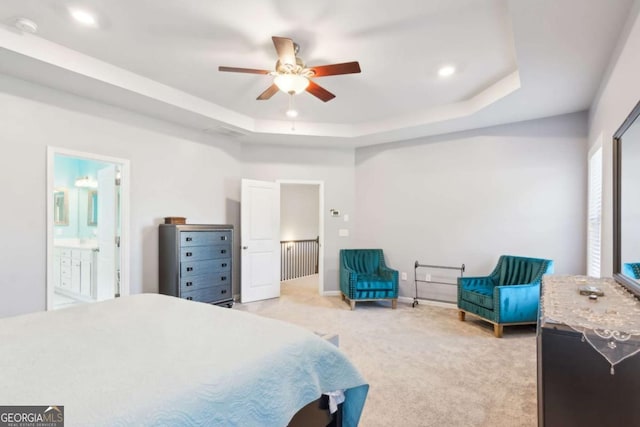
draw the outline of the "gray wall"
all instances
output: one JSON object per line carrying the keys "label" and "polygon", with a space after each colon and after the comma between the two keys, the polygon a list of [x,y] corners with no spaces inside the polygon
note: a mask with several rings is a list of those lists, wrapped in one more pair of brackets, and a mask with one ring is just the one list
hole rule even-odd
{"label": "gray wall", "polygon": [[638,81],[640,74],[640,17],[640,1],[636,0],[623,34],[626,36],[621,38],[617,51],[617,56],[610,65],[607,75],[601,85],[599,93],[590,110],[588,139],[591,147],[602,141],[603,151],[603,192],[601,250],[601,276],[609,276],[613,275],[613,226],[612,139],[613,135],[640,99],[640,85]]}
{"label": "gray wall", "polygon": [[281,219],[280,230],[281,240],[297,240],[314,239],[318,236],[319,230],[319,185],[301,184],[286,184],[282,183],[280,187],[280,211]]}
{"label": "gray wall", "polygon": [[[358,150],[344,150],[242,145],[238,141],[203,134],[5,76],[0,76],[0,122],[5,153],[0,159],[0,177],[4,183],[7,203],[0,212],[0,220],[5,226],[0,254],[0,317],[41,310],[45,308],[46,252],[46,145],[129,159],[131,163],[131,292],[157,292],[157,226],[165,216],[187,216],[189,223],[230,223],[239,226],[240,179],[324,181],[325,188],[324,290],[338,290],[338,249],[374,245],[384,247],[391,265],[410,273],[414,260],[444,263],[466,262],[470,273],[484,273],[494,264],[498,253],[508,252],[556,258],[559,272],[577,273],[584,272],[584,254],[586,159],[583,135],[584,117],[577,115],[499,127],[485,130]],[[403,282],[402,295],[412,295],[407,282]],[[329,209],[340,209],[341,217],[330,217]],[[350,236],[339,237],[339,229],[348,229]],[[233,293],[238,293],[237,273]],[[236,274],[240,262],[236,251]]]}
{"label": "gray wall", "polygon": [[[131,293],[158,292],[158,248],[157,227],[165,216],[186,216],[189,223],[231,223],[239,230],[240,179],[244,177],[264,180],[295,179],[324,181],[327,207],[324,274],[326,290],[337,290],[337,251],[350,244],[351,237],[338,237],[338,228],[349,228],[328,216],[329,206],[349,213],[354,207],[354,150],[323,150],[274,147],[241,146],[240,142],[197,132],[6,76],[0,75],[0,126],[5,154],[0,157],[0,179],[5,183],[6,201],[0,211],[0,220],[5,226],[0,253],[0,317],[43,310],[45,306],[46,258],[46,151],[47,145],[127,159],[131,161],[131,238]],[[234,295],[239,292],[239,250],[235,251]]]}
{"label": "gray wall", "polygon": [[202,135],[154,120],[4,76],[0,76],[0,126],[4,153],[0,158],[0,181],[5,183],[5,201],[0,212],[0,223],[4,224],[0,249],[0,317],[45,309],[46,255],[46,145],[129,159],[131,163],[131,258],[131,293],[158,292],[157,258],[157,226],[165,216],[186,216],[190,223],[231,223],[238,226],[239,210],[240,149],[236,145],[212,139],[204,140]]}
{"label": "gray wall", "polygon": [[[467,276],[490,274],[500,254],[508,254],[555,259],[557,273],[583,274],[585,270],[586,189],[586,114],[582,113],[513,124],[388,145],[358,149],[356,153],[356,178],[357,246],[383,248],[388,262],[392,267],[408,273],[408,280],[401,283],[401,295],[413,296],[413,263],[417,260],[424,264],[460,266],[464,262]],[[421,295],[450,300],[455,299],[455,287],[420,285]]]}
{"label": "gray wall", "polygon": [[[354,160],[355,156],[354,150],[335,150],[273,146],[244,145],[242,156],[244,178],[263,180],[307,180],[324,182],[325,201],[324,218],[325,223],[324,242],[320,241],[324,249],[324,291],[335,291],[339,290],[338,273],[338,249],[351,247],[353,236],[351,228],[355,222],[352,214],[349,222],[344,222],[344,215],[354,212],[355,202],[354,198],[355,186]],[[337,209],[341,211],[341,218],[330,217],[329,209]],[[351,231],[348,237],[339,237],[338,229],[346,229]]]}

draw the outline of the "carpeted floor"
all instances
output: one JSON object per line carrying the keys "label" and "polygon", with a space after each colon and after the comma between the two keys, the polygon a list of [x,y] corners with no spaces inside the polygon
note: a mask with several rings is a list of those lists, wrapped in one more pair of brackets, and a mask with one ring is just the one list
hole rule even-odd
{"label": "carpeted floor", "polygon": [[290,322],[318,332],[339,334],[340,346],[371,386],[361,420],[360,426],[474,426],[533,426],[537,424],[535,326],[505,327],[503,339],[493,337],[492,325],[478,320],[469,315],[466,322],[459,322],[455,309],[422,304],[413,309],[410,304],[399,303],[397,310],[391,310],[389,302],[359,302],[353,312],[340,297],[322,297],[318,295],[315,276],[283,283],[281,298],[246,304],[236,304],[237,309]]}

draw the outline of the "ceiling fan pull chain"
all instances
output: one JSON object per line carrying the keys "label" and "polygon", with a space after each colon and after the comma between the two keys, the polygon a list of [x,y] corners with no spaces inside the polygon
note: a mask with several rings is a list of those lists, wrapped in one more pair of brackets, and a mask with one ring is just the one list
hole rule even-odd
{"label": "ceiling fan pull chain", "polygon": [[292,91],[289,95],[289,106],[286,115],[291,118],[291,130],[295,132],[295,117],[297,117],[298,112],[295,110],[294,105],[294,94]]}

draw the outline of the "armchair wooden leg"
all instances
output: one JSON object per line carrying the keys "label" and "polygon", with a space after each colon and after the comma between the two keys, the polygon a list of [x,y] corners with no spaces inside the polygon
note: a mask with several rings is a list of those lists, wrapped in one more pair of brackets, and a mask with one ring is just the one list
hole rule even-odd
{"label": "armchair wooden leg", "polygon": [[495,337],[500,338],[502,338],[503,334],[503,325],[498,324],[494,324],[494,333]]}
{"label": "armchair wooden leg", "polygon": [[466,312],[459,310],[458,313],[458,317],[460,321],[465,321],[465,318]]}
{"label": "armchair wooden leg", "polygon": [[355,308],[355,304],[356,304],[355,300],[351,300],[349,301],[351,310],[354,310]]}
{"label": "armchair wooden leg", "polygon": [[344,293],[341,293],[342,301],[345,301],[345,297],[346,298]]}
{"label": "armchair wooden leg", "polygon": [[392,305],[392,309],[396,309],[397,307],[397,299],[392,299],[391,303]]}

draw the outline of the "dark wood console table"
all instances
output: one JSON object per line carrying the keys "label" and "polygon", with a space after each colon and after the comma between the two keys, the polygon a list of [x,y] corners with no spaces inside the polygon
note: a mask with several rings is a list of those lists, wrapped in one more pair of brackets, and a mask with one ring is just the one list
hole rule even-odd
{"label": "dark wood console table", "polygon": [[[626,325],[621,324],[620,318],[629,315],[635,316],[640,304],[636,299],[617,304],[617,297],[625,298],[624,290],[611,279],[595,279],[582,276],[545,276],[542,281],[540,315],[537,338],[538,416],[538,426],[565,427],[640,426],[640,411],[638,404],[640,397],[640,356],[635,349],[640,349],[640,336],[634,334],[637,323],[632,321],[626,335],[619,341],[606,335],[613,330],[612,325],[619,331],[624,331]],[[597,300],[589,300],[588,296],[580,295],[578,288],[586,284],[597,286],[606,293]],[[579,317],[592,311],[594,321],[603,321],[602,329],[593,328],[594,324]],[[604,314],[612,313],[615,318],[608,324]],[[611,355],[606,352],[617,348],[621,354]],[[596,334],[605,335],[603,340],[598,341],[601,337]],[[564,319],[558,321],[554,317]]]}

